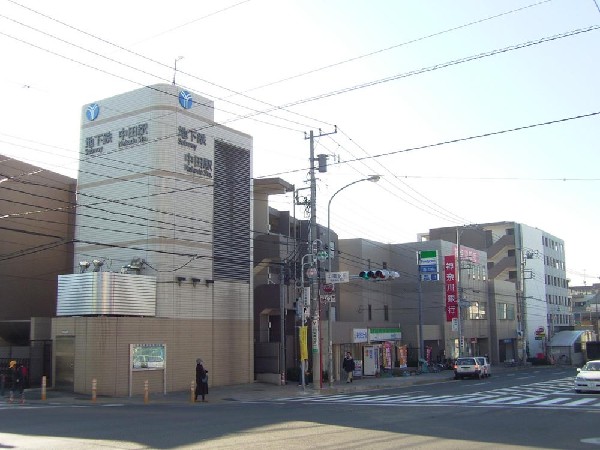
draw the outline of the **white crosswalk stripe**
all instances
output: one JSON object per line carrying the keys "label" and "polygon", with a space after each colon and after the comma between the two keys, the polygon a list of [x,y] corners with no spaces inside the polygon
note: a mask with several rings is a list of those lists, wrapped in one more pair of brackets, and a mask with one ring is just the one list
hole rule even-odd
{"label": "white crosswalk stripe", "polygon": [[600,396],[583,396],[574,392],[572,376],[561,379],[541,382],[535,382],[511,388],[501,388],[488,391],[468,394],[444,395],[397,395],[339,394],[330,396],[308,397],[291,397],[275,400],[277,401],[304,402],[341,403],[363,404],[371,406],[379,404],[388,406],[393,405],[444,405],[449,406],[456,405],[465,406],[516,407],[577,408],[600,409]]}

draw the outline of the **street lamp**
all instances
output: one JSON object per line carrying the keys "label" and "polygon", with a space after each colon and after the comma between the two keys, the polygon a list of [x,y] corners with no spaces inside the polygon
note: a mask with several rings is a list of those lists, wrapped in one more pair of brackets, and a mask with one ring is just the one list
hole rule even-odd
{"label": "street lamp", "polygon": [[[327,246],[329,255],[328,262],[328,271],[330,275],[332,271],[332,260],[333,258],[331,252],[331,237],[330,218],[331,202],[336,195],[343,190],[357,183],[365,181],[377,182],[381,179],[380,175],[371,175],[369,177],[357,180],[350,183],[337,190],[330,198],[328,203],[327,222]],[[332,342],[332,331],[331,308],[331,302],[329,302],[328,327],[328,362],[329,382],[330,388],[333,384],[333,365]]]}

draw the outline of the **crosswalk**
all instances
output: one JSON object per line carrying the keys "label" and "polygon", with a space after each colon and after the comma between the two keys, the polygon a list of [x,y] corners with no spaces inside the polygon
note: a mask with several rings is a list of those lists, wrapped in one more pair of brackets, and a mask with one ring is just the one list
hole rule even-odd
{"label": "crosswalk", "polygon": [[573,389],[573,376],[560,379],[533,383],[466,394],[443,395],[385,394],[376,395],[364,394],[345,394],[279,398],[273,401],[279,402],[322,403],[343,403],[357,405],[383,406],[422,405],[489,407],[513,407],[577,409],[587,408],[600,410],[600,394],[576,394]]}

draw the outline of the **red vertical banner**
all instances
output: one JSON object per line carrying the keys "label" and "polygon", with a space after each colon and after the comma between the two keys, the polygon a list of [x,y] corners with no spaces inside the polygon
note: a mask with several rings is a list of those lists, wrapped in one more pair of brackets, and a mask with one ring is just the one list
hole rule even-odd
{"label": "red vertical banner", "polygon": [[458,294],[456,274],[456,259],[455,255],[451,255],[447,256],[444,256],[445,292],[445,298],[446,320],[450,323],[454,318],[458,318]]}

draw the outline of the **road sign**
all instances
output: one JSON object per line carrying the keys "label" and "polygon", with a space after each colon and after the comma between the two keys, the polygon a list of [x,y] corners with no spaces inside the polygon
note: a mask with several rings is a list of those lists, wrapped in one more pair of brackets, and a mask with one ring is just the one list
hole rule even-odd
{"label": "road sign", "polygon": [[348,283],[349,281],[349,274],[348,270],[343,272],[327,272],[326,275],[326,283],[330,284],[343,283]]}
{"label": "road sign", "polygon": [[423,273],[420,275],[422,281],[438,281],[439,279],[439,274],[437,273]]}
{"label": "road sign", "polygon": [[335,288],[334,284],[330,283],[328,283],[323,285],[323,291],[326,293],[332,293],[335,289]]}

